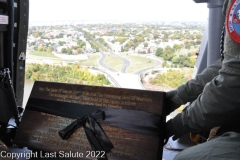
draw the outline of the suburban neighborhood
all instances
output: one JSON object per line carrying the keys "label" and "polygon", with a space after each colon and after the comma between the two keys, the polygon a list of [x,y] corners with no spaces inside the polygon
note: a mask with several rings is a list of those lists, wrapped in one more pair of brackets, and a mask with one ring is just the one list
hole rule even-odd
{"label": "suburban neighborhood", "polygon": [[[204,24],[198,23],[175,23],[170,23],[121,23],[76,24],[54,25],[29,25],[27,49],[27,61],[30,70],[32,65],[37,64],[41,65],[64,66],[69,66],[76,65],[80,68],[86,69],[93,73],[99,73],[103,74],[112,86],[127,87],[125,82],[115,82],[121,79],[128,79],[125,74],[141,75],[140,85],[134,88],[144,89],[144,84],[157,85],[161,82],[156,81],[158,75],[166,72],[170,73],[172,69],[180,71],[190,70],[188,74],[191,74],[196,60],[200,45],[204,28]],[[39,80],[41,76],[32,76],[34,71],[27,71],[29,79]],[[72,81],[68,79],[75,79],[67,77],[68,81],[74,83],[80,82],[87,83],[80,80]],[[184,77],[185,81],[189,80],[189,76]],[[146,87],[149,89],[156,89],[156,87]],[[139,81],[136,76],[133,81]]]}

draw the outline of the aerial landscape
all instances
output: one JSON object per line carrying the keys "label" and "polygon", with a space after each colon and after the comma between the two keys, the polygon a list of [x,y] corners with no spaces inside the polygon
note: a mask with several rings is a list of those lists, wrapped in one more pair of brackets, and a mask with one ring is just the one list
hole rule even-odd
{"label": "aerial landscape", "polygon": [[174,88],[190,79],[194,66],[201,41],[204,25],[200,23],[171,23],[163,22],[159,24],[149,23],[131,23],[127,24],[123,23],[115,24],[110,23],[88,24],[75,24],[30,26],[28,34],[27,55],[27,64],[26,79],[50,81],[85,84],[103,86],[110,86],[128,88],[158,90],[168,90]]}

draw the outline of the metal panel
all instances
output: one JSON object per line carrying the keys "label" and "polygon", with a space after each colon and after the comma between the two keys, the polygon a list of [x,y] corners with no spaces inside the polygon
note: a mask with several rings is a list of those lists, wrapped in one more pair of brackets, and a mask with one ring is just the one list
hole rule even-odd
{"label": "metal panel", "polygon": [[28,30],[29,2],[29,0],[15,0],[13,7],[18,6],[14,8],[15,10],[15,14],[14,23],[18,24],[15,26],[14,31],[14,44],[15,42],[14,54],[13,58],[15,63],[14,66],[14,74],[13,78],[15,91],[17,97],[16,101],[18,106],[22,106],[23,98],[24,87],[25,67],[25,59],[18,58],[22,56],[19,56],[27,53],[26,52],[27,36]]}
{"label": "metal panel", "polygon": [[206,1],[202,0],[193,0],[197,3],[201,3],[206,2],[208,3],[209,13],[209,18],[207,26],[206,25],[204,34],[200,48],[200,50],[197,61],[195,65],[195,70],[192,76],[193,78],[198,74],[202,72],[206,67],[210,65],[221,57],[220,50],[220,45],[222,29],[224,24],[224,17],[222,13],[222,9],[224,0],[217,0],[219,1],[214,0],[210,0]]}
{"label": "metal panel", "polygon": [[207,66],[207,57],[208,41],[208,23],[205,28],[204,34],[202,40],[199,53],[198,54],[197,60],[194,67],[194,72],[192,76],[193,78],[198,74],[202,72]]}
{"label": "metal panel", "polygon": [[[4,37],[5,33],[3,33],[7,31],[7,25],[5,24],[0,24],[0,69],[4,68],[4,58],[5,46]],[[7,12],[7,6],[8,6],[6,1],[0,0],[0,15],[8,16],[6,10]]]}
{"label": "metal panel", "polygon": [[208,32],[209,30],[208,43],[208,50],[207,63],[208,67],[210,65],[221,57],[220,50],[220,45],[222,29],[224,24],[225,19],[223,14],[222,13],[222,9],[224,0],[210,0],[208,1],[209,15],[209,27]]}

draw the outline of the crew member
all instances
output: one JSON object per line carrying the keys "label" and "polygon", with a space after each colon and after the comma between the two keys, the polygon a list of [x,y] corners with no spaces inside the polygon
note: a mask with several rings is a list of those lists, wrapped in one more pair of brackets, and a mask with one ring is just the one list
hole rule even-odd
{"label": "crew member", "polygon": [[175,158],[176,160],[205,159],[239,159],[240,155],[240,96],[240,32],[240,26],[237,24],[233,25],[234,19],[232,15],[237,14],[240,7],[240,0],[224,0],[223,13],[226,17],[226,27],[224,42],[224,59],[221,63],[220,59],[211,66],[206,69],[194,79],[172,91],[167,93],[167,114],[168,114],[181,105],[187,102],[192,102],[182,112],[172,119],[167,122],[165,139],[167,139],[173,135],[173,141],[189,132],[199,133],[208,131],[215,127],[219,128],[216,133],[216,137],[211,139],[204,143],[186,149],[178,154]]}

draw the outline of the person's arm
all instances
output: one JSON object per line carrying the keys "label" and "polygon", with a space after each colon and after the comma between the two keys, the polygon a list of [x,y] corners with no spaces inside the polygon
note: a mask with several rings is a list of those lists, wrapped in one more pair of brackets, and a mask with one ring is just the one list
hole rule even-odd
{"label": "person's arm", "polygon": [[[183,125],[184,123],[189,127],[196,130],[206,130],[218,126],[230,125],[235,122],[240,120],[240,97],[239,99],[240,91],[240,43],[235,42],[230,36],[227,29],[228,27],[226,23],[226,27],[224,43],[224,59],[222,68],[219,73],[219,75],[206,85],[201,96],[188,107],[182,114]],[[227,12],[230,7],[234,1],[232,0],[225,0],[223,10],[223,15],[228,15]]]}
{"label": "person's arm", "polygon": [[169,114],[180,106],[187,103],[187,102],[191,102],[195,100],[202,92],[205,85],[209,82],[215,77],[217,76],[222,64],[221,60],[219,59],[196,76],[196,78],[190,80],[185,84],[180,86],[175,90],[174,90],[167,92],[166,97],[166,115],[168,115]]}
{"label": "person's arm", "polygon": [[[210,82],[206,84],[202,94],[179,114],[174,118],[167,123],[170,131],[171,129],[171,135],[175,135],[178,137],[189,131],[194,131],[198,132],[205,131],[217,126],[230,126],[233,124],[240,124],[240,97],[239,99],[240,92],[240,44],[231,39],[227,31],[224,42],[224,59],[221,70],[219,71],[219,75]],[[228,8],[233,1],[231,0],[226,0],[224,4],[226,10],[226,3]],[[235,127],[230,129],[232,130],[230,131],[239,130],[239,126]],[[169,136],[170,134],[166,134]]]}

